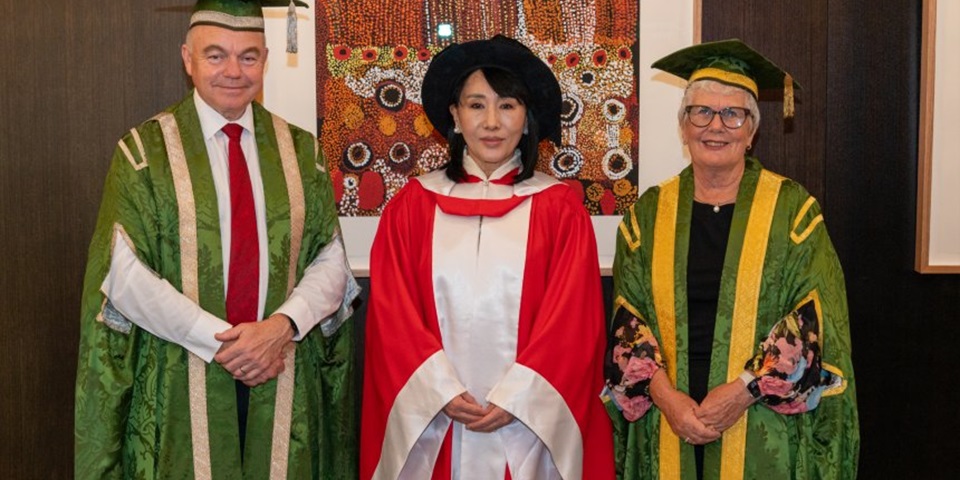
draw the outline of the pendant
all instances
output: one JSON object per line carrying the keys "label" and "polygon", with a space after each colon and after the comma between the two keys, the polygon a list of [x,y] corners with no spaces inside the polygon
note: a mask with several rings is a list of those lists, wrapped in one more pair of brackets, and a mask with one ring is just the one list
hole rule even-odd
{"label": "pendant", "polygon": [[715,204],[713,207],[713,212],[715,213],[719,213],[720,211],[720,206],[719,204]]}

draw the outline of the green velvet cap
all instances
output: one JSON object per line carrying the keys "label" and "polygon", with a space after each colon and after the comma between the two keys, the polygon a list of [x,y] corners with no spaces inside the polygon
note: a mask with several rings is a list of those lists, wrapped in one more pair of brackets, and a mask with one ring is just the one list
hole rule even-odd
{"label": "green velvet cap", "polygon": [[197,0],[191,19],[190,26],[201,25],[213,25],[233,30],[254,31],[264,31],[263,13],[261,8],[268,7],[290,7],[291,3],[297,6],[307,7],[307,3],[297,0]]}
{"label": "green velvet cap", "polygon": [[757,98],[761,89],[784,89],[784,117],[793,117],[793,90],[802,88],[788,73],[739,39],[729,39],[720,41],[708,42],[684,48],[653,62],[652,67],[678,76],[691,82],[708,79],[743,88]]}

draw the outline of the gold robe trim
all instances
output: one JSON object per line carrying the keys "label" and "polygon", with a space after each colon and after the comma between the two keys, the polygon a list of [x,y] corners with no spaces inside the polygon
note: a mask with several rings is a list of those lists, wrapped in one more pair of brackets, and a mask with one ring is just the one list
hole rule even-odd
{"label": "gold robe trim", "polygon": [[623,237],[631,251],[636,251],[641,245],[641,234],[637,220],[635,209],[636,205],[631,205],[629,211],[631,224],[629,226],[633,228],[628,228],[626,220],[622,220],[619,225],[619,229]]}
{"label": "gold robe trim", "polygon": [[[677,376],[675,279],[675,260],[676,226],[680,187],[679,176],[660,184],[660,189],[653,238],[653,257],[651,269],[654,304],[661,341],[661,354],[666,365],[669,378],[675,385]],[[659,433],[659,479],[664,480],[680,479],[680,440],[669,425],[664,414],[661,411]]]}
{"label": "gold robe trim", "polygon": [[[291,293],[296,284],[297,265],[303,237],[305,214],[305,200],[302,181],[292,137],[287,122],[278,116],[272,115],[273,125],[278,144],[290,205],[290,247],[287,295]],[[288,352],[285,362],[285,370],[277,379],[277,389],[275,402],[273,431],[272,436],[270,479],[285,479],[287,476],[293,401],[294,397],[295,361],[295,348]]]}
{"label": "gold robe trim", "polygon": [[[177,122],[173,114],[165,112],[154,117],[159,122],[168,154],[178,206],[182,287],[183,294],[199,305],[198,248],[196,210],[191,178]],[[188,365],[190,410],[194,471],[195,480],[205,480],[212,479],[207,410],[206,379],[206,362],[192,353],[188,353],[189,361]]]}
{"label": "gold robe trim", "polygon": [[[744,236],[743,245],[737,272],[735,300],[733,313],[728,361],[727,382],[734,381],[743,371],[744,363],[752,356],[755,346],[757,316],[763,270],[769,235],[783,178],[766,170],[761,170]],[[744,470],[748,412],[746,410],[741,418],[722,435],[721,480],[743,480]]]}

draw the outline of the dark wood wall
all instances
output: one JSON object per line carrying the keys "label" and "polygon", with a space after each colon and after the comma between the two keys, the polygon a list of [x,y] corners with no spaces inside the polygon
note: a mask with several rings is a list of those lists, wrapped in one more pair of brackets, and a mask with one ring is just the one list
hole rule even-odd
{"label": "dark wood wall", "polygon": [[764,105],[761,132],[755,151],[767,167],[800,181],[821,201],[827,226],[843,265],[847,283],[861,431],[860,477],[868,479],[927,479],[954,478],[960,466],[960,418],[955,407],[960,401],[956,362],[960,328],[960,275],[921,275],[913,272],[916,195],[921,4],[920,0],[834,1],[703,0],[703,41],[739,36],[793,74],[805,89],[798,94],[797,117],[786,124],[780,119],[779,104]]}
{"label": "dark wood wall", "polygon": [[[805,89],[798,94],[797,119],[784,123],[777,103],[764,104],[760,137],[755,150],[767,167],[800,181],[822,201],[828,226],[847,274],[862,436],[861,478],[946,478],[960,467],[959,414],[960,395],[953,363],[960,340],[960,275],[922,276],[913,272],[919,64],[920,0],[703,0],[703,40],[740,37],[795,75]],[[182,97],[187,87],[178,54],[192,0],[29,2],[0,1],[0,120],[0,377],[0,479],[51,479],[72,477],[72,406],[78,336],[79,294],[86,254],[108,161],[117,139],[124,131]]]}
{"label": "dark wood wall", "polygon": [[87,249],[94,225],[107,166],[116,142],[125,131],[181,97],[188,90],[179,51],[192,7],[190,0],[152,0],[148,2],[78,0],[46,2],[4,0],[0,2],[0,170],[0,355],[0,479],[64,479],[73,477],[73,400],[79,325],[79,298]]}

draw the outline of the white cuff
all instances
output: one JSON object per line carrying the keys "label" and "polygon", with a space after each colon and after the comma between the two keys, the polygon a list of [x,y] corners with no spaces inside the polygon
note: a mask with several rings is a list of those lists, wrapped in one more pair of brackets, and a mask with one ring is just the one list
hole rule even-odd
{"label": "white cuff", "polygon": [[182,341],[181,346],[199,357],[209,364],[222,345],[222,343],[214,338],[215,334],[220,333],[232,328],[232,325],[210,314],[205,311],[201,311],[193,326],[187,333]]}
{"label": "white cuff", "polygon": [[272,314],[281,314],[285,315],[293,321],[297,328],[292,341],[298,341],[302,340],[303,336],[302,332],[307,333],[315,324],[308,325],[300,319],[310,319],[315,318],[311,312],[309,303],[298,295],[292,295]]}

